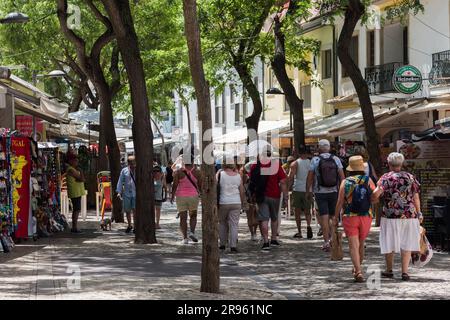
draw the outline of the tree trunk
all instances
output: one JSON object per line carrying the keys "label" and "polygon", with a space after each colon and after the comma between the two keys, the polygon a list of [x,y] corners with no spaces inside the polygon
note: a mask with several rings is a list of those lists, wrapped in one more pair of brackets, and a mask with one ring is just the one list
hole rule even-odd
{"label": "tree trunk", "polygon": [[[206,164],[202,156],[202,163],[201,167],[202,177],[201,183],[202,187],[202,235],[203,239],[202,246],[203,251],[202,255],[201,286],[201,292],[218,293],[220,288],[220,267],[218,241],[218,224],[215,171],[214,165]],[[210,97],[209,86],[205,78],[201,48],[199,27],[197,16],[196,0],[183,0],[183,7],[185,23],[185,31],[189,53],[190,68],[198,104],[198,116],[202,126],[202,155],[210,142],[203,141],[206,131],[212,129]]]}
{"label": "tree trunk", "polygon": [[135,243],[156,243],[155,226],[154,197],[154,191],[152,171],[153,149],[153,135],[150,122],[150,115],[147,91],[143,65],[137,37],[132,18],[129,1],[121,1],[101,0],[110,19],[118,45],[128,76],[130,88],[131,96],[133,119],[133,124],[132,128],[136,158],[136,208]]}
{"label": "tree trunk", "polygon": [[349,0],[349,3],[346,9],[344,24],[338,41],[337,48],[338,56],[342,64],[352,81],[358,96],[363,117],[368,149],[370,160],[374,167],[376,172],[380,175],[382,163],[379,148],[379,138],[377,133],[374,115],[369,93],[368,86],[359,69],[353,60],[349,53],[349,47],[355,27],[364,12],[365,7],[360,0]]}
{"label": "tree trunk", "polygon": [[271,65],[283,91],[291,112],[292,112],[294,120],[293,126],[294,134],[294,141],[295,151],[298,152],[305,147],[305,128],[303,108],[303,100],[298,97],[294,87],[289,78],[286,71],[285,42],[285,38],[281,29],[282,23],[277,15],[274,20],[275,24],[274,26],[275,42],[275,54]]}
{"label": "tree trunk", "polygon": [[260,93],[256,85],[253,81],[252,76],[250,72],[246,66],[240,61],[238,57],[233,57],[233,63],[236,70],[242,82],[244,87],[251,99],[253,104],[253,111],[251,115],[245,119],[246,124],[247,128],[249,141],[247,142],[251,143],[250,138],[253,136],[250,134],[251,130],[258,132],[258,128],[259,122],[263,109]]}
{"label": "tree trunk", "polygon": [[[192,140],[191,135],[192,132],[191,127],[191,120],[189,106],[188,104],[185,104],[186,111],[187,111],[188,127],[188,131],[190,138],[190,140]],[[192,141],[191,142],[192,144]]]}
{"label": "tree trunk", "polygon": [[[115,190],[118,182],[121,170],[120,161],[120,152],[116,137],[113,119],[113,113],[111,99],[108,88],[103,88],[103,90],[99,90],[99,94],[101,106],[101,123],[103,124],[100,128],[100,138],[103,134],[104,142],[108,149],[107,159],[109,162],[109,170],[111,174],[111,195],[113,207],[112,216],[113,221],[118,222],[124,222],[124,217],[122,211],[122,202],[119,198],[115,196]],[[104,92],[100,92],[104,90],[107,90]]]}

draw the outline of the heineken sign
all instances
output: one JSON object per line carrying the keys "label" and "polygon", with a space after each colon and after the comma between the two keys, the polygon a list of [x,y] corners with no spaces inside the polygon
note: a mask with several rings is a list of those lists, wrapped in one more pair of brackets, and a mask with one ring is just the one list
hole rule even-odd
{"label": "heineken sign", "polygon": [[401,93],[408,94],[412,94],[416,92],[421,88],[422,84],[422,76],[420,71],[415,67],[410,65],[406,65],[399,68],[395,70],[392,81],[393,82],[393,86],[395,90]]}

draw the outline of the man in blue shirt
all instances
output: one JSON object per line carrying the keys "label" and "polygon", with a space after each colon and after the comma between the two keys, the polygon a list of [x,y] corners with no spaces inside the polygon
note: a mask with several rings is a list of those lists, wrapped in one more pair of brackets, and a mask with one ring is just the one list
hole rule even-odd
{"label": "man in blue shirt", "polygon": [[345,179],[342,163],[338,157],[331,154],[330,151],[330,142],[325,139],[319,141],[319,156],[315,156],[311,161],[306,187],[308,199],[312,199],[311,189],[314,193],[315,198],[319,211],[319,220],[323,233],[324,243],[321,249],[328,252],[330,249],[330,222],[334,215],[338,197],[338,189],[341,181]]}
{"label": "man in blue shirt", "polygon": [[122,169],[118,182],[116,190],[118,196],[123,202],[123,207],[127,217],[128,226],[126,230],[127,233],[131,232],[132,228],[131,221],[131,213],[133,213],[133,221],[135,221],[134,213],[136,206],[136,197],[135,174],[135,156],[128,156],[128,166]]}

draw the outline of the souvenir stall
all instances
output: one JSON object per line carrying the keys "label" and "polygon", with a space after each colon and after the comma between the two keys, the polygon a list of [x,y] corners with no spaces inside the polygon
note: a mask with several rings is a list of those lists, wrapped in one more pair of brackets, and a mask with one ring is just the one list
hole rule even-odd
{"label": "souvenir stall", "polygon": [[30,207],[30,184],[31,162],[30,139],[14,132],[10,132],[9,129],[0,129],[1,144],[0,160],[1,158],[1,176],[0,199],[1,221],[1,247],[4,252],[9,252],[13,245],[12,237],[19,239],[28,238],[28,230]]}
{"label": "souvenir stall", "polygon": [[59,149],[57,145],[53,143],[38,143],[36,158],[33,164],[33,168],[31,180],[32,189],[31,192],[31,214],[36,225],[33,229],[30,226],[30,233],[34,238],[38,237],[47,237],[52,233],[62,231],[68,227],[66,219],[61,213],[61,170],[59,158]]}

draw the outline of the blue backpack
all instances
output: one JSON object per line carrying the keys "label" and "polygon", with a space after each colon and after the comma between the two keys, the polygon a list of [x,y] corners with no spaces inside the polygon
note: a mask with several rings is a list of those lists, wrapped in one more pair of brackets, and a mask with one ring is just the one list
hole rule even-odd
{"label": "blue backpack", "polygon": [[[368,212],[371,206],[371,196],[372,192],[368,184],[369,182],[369,177],[365,176],[357,182],[355,187],[352,193],[352,201],[350,205],[350,211],[353,213],[363,213]],[[360,183],[363,179],[365,183]]]}

